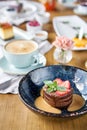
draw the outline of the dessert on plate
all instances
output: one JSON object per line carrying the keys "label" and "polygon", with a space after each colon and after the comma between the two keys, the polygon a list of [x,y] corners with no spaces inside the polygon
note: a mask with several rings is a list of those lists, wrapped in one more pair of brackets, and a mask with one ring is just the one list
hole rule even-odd
{"label": "dessert on plate", "polygon": [[9,40],[13,38],[14,38],[13,26],[11,24],[7,23],[0,23],[0,38],[4,40]]}
{"label": "dessert on plate", "polygon": [[73,88],[71,86],[69,81],[68,80],[64,81],[60,80],[62,79],[57,78],[53,81],[44,81],[45,85],[43,87],[43,97],[46,102],[52,106],[58,108],[63,109],[61,108],[66,108],[72,103],[73,93]]}
{"label": "dessert on plate", "polygon": [[87,34],[85,33],[84,32],[81,39],[80,39],[78,34],[77,33],[76,37],[73,38],[74,46],[76,47],[80,47],[78,48],[82,47],[85,48],[83,47],[87,47]]}
{"label": "dessert on plate", "polygon": [[36,32],[41,30],[42,29],[42,25],[36,20],[32,20],[32,21],[27,22],[26,27],[27,31],[29,31],[31,33],[36,33]]}
{"label": "dessert on plate", "polygon": [[82,38],[80,41],[80,39],[76,37],[74,38],[73,39],[75,48],[76,47],[86,47],[87,45],[87,38]]}

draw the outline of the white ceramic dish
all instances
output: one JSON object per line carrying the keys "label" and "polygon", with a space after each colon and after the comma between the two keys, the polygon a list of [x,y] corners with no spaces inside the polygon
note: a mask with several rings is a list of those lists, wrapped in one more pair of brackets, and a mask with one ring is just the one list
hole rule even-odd
{"label": "white ceramic dish", "polygon": [[[24,6],[25,10],[26,11],[22,13],[18,13],[20,14],[12,17],[7,17],[9,16],[5,15],[4,10],[6,10],[6,7],[7,9],[9,5],[14,5],[12,4],[16,2],[14,0],[12,1],[8,2],[10,1],[0,1],[0,8],[1,6],[0,11],[0,15],[1,13],[0,17],[0,21],[3,21],[4,18],[4,21],[8,21],[7,20],[11,23],[16,25],[20,25],[22,23],[26,21],[28,21],[36,17],[35,16],[34,14],[36,14],[36,13],[41,11],[44,12],[45,11],[45,7],[43,6],[44,5],[38,2],[35,2],[22,0],[19,2],[22,2]],[[31,10],[30,12],[29,7],[33,9]]]}
{"label": "white ceramic dish", "polygon": [[46,58],[41,54],[39,54],[39,59],[40,63],[36,65],[33,65],[26,68],[21,69],[17,68],[16,69],[13,65],[9,64],[5,58],[6,57],[1,58],[0,61],[0,69],[1,69],[6,73],[16,75],[24,75],[28,73],[30,71],[39,67],[45,66],[46,64]]}
{"label": "white ceramic dish", "polygon": [[76,8],[73,10],[75,14],[80,15],[87,16],[87,12],[83,12],[81,11],[77,8]]}
{"label": "white ceramic dish", "polygon": [[[25,3],[25,4],[23,4],[23,11],[19,13],[16,12],[15,16],[13,18],[22,18],[22,17],[27,17],[34,14],[37,11],[37,8],[33,5],[29,3],[28,4]],[[9,7],[9,6],[3,7],[2,10],[1,10],[4,14],[6,14],[6,15],[9,14],[8,16],[5,17],[7,17],[10,16],[10,12],[7,11]],[[11,16],[12,16],[12,15]]]}
{"label": "white ceramic dish", "polygon": [[48,12],[38,12],[36,15],[36,19],[42,24],[48,23],[50,19],[50,13]]}
{"label": "white ceramic dish", "polygon": [[42,24],[39,24],[41,23],[37,21],[37,23],[40,25],[33,26],[29,25],[29,22],[26,23],[26,29],[30,34],[34,34],[38,31],[42,30]]}
{"label": "white ceramic dish", "polygon": [[78,51],[87,50],[87,46],[85,47],[76,47],[74,46],[73,50],[76,51],[77,51],[80,50]]}
{"label": "white ceramic dish", "polygon": [[76,7],[78,5],[73,2],[66,2],[62,3],[64,2],[61,3],[64,7],[69,8],[71,9]]}
{"label": "white ceramic dish", "polygon": [[[39,2],[31,1],[20,0],[20,2],[24,3],[22,4],[27,4],[28,6],[29,3],[33,5],[37,8],[38,11],[45,11],[45,9],[44,5]],[[8,2],[10,1],[0,1],[0,8],[5,7],[11,5],[17,1],[11,0],[13,1]]]}
{"label": "white ceramic dish", "polygon": [[[82,27],[84,31],[84,33],[87,33],[87,26],[86,22],[79,17],[75,15],[71,15],[69,16],[64,16],[56,17],[53,19],[53,23],[54,29],[57,35],[60,36],[58,35],[63,35],[69,37],[71,39],[75,37],[76,35],[77,33],[78,35],[78,28]],[[82,48],[84,47],[74,47],[73,50],[87,50],[87,47]]]}
{"label": "white ceramic dish", "polygon": [[39,31],[35,33],[35,40],[39,40],[42,41],[47,39],[48,37],[48,33],[45,31]]}
{"label": "white ceramic dish", "polygon": [[23,30],[17,27],[13,26],[14,36],[14,38],[10,40],[5,41],[1,39],[0,40],[0,45],[4,45],[8,42],[11,42],[9,41],[16,39],[14,40],[19,39],[23,39],[30,40],[34,38],[34,34],[31,34],[26,31]]}

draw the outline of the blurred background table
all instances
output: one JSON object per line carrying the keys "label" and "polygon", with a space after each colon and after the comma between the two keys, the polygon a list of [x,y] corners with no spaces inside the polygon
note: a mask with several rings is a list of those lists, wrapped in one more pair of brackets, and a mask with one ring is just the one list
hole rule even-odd
{"label": "blurred background table", "polygon": [[[65,8],[62,10],[58,9],[58,7],[60,6],[56,5],[56,9],[52,11],[50,11],[51,15],[50,22],[48,24],[44,24],[43,27],[43,29],[49,32],[49,35],[48,40],[52,43],[55,39],[56,34],[53,27],[52,21],[54,17],[59,16],[74,15],[76,15],[73,11],[72,9],[68,9],[66,8],[65,10]],[[87,70],[87,68],[85,68],[85,62],[87,59],[87,50],[85,51],[73,51],[73,59],[71,60],[72,61],[67,64],[70,65],[71,65],[82,68],[83,69]],[[45,55],[47,59],[47,65],[56,64],[58,63],[53,59],[53,57],[54,47],[52,50]],[[85,16],[77,15],[80,17],[87,22],[87,16]],[[19,28],[25,29],[25,27],[26,29],[25,24],[23,24],[19,26],[21,27]]]}
{"label": "blurred background table", "polygon": [[[85,114],[85,115],[73,118],[56,118],[46,117],[33,112],[26,107],[20,100],[18,96],[19,95],[5,94],[7,95],[0,94],[0,130],[35,130],[78,130],[86,130],[87,128],[87,114]],[[58,16],[70,15],[74,15],[73,11],[71,9],[67,9],[59,11],[60,10],[56,9],[52,11],[50,11],[51,15],[50,21],[48,24],[44,24],[43,29],[49,32],[49,36],[48,40],[52,43],[55,38],[56,35],[54,30],[53,28],[52,21],[53,17]],[[67,64],[69,65],[76,66],[86,70],[85,65],[84,66],[86,59],[87,61],[87,51],[73,51],[73,57],[70,63]],[[53,54],[54,48],[52,48],[49,52],[45,54],[47,61],[47,65],[51,65],[56,64],[58,63],[53,59]],[[19,27],[25,30],[25,22],[23,25],[22,23]],[[83,19],[87,22],[87,16],[79,16]]]}

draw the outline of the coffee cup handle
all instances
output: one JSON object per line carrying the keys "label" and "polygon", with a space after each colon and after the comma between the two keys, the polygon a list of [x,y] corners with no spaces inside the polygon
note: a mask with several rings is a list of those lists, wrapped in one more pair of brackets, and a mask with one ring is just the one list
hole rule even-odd
{"label": "coffee cup handle", "polygon": [[42,64],[40,60],[40,55],[38,54],[33,56],[34,60],[34,64],[33,62],[32,66],[36,66],[37,65]]}

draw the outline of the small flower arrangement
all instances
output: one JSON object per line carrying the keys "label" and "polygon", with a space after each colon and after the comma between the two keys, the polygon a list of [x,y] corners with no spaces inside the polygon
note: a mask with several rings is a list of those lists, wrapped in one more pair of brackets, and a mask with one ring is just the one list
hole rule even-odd
{"label": "small flower arrangement", "polygon": [[63,50],[71,50],[73,46],[73,41],[64,36],[60,36],[59,38],[57,35],[55,42],[54,40],[53,45],[57,48],[61,48]]}
{"label": "small flower arrangement", "polygon": [[54,52],[54,59],[55,59],[60,63],[68,63],[72,58],[72,51],[71,51],[73,47],[73,41],[64,36],[58,36],[60,37],[57,36],[55,41],[53,42],[53,46],[57,47],[56,48]]}

